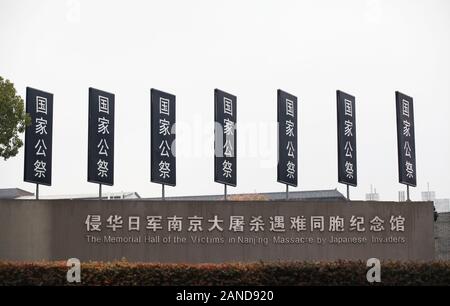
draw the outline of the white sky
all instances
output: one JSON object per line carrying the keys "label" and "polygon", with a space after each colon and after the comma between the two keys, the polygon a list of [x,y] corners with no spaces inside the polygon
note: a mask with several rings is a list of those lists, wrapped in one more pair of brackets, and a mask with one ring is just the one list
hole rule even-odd
{"label": "white sky", "polygon": [[[213,182],[213,89],[217,87],[238,96],[238,187],[229,189],[229,193],[283,191],[286,187],[276,182],[276,91],[279,87],[299,97],[299,187],[291,190],[327,189],[337,187],[343,194],[346,188],[337,182],[336,88],[356,96],[358,160],[358,188],[351,188],[352,199],[362,199],[373,183],[383,200],[396,200],[398,190],[406,190],[398,182],[394,91],[398,90],[413,97],[415,110],[418,187],[412,190],[412,199],[419,200],[429,181],[438,198],[450,198],[450,123],[450,0],[385,0],[237,1],[91,1],[46,1],[0,0],[0,75],[13,81],[20,95],[25,99],[25,87],[30,86],[54,93],[53,186],[40,188],[41,195],[97,193],[98,185],[87,182],[88,86],[112,92],[116,94],[115,186],[103,188],[105,192],[136,191],[143,196],[160,196],[161,186],[150,182],[150,106],[150,87],[170,92],[177,96],[177,187],[166,187],[166,195],[221,194],[224,186]],[[19,155],[7,161],[0,160],[0,187],[18,187],[34,192],[35,185],[23,182],[23,147]]]}

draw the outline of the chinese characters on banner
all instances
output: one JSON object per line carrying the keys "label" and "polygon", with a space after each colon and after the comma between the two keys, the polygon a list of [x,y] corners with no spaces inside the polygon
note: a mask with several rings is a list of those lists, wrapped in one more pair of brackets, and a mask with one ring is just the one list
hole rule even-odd
{"label": "chinese characters on banner", "polygon": [[297,152],[297,97],[294,96],[281,90],[278,90],[277,95],[278,125],[278,157],[277,180],[278,182],[293,186],[297,186],[298,175],[297,164],[298,157]]}
{"label": "chinese characters on banner", "polygon": [[357,172],[356,127],[355,97],[338,90],[337,93],[337,112],[338,134],[338,181],[341,183],[352,186],[357,186]]}
{"label": "chinese characters on banner", "polygon": [[236,106],[237,100],[236,96],[227,93],[217,89],[215,89],[214,97],[215,99],[214,107],[215,129],[215,140],[214,144],[215,150],[214,169],[214,181],[220,183],[227,185],[236,186],[237,182],[237,160],[236,156],[237,132],[236,126],[237,110]]}
{"label": "chinese characters on banner", "polygon": [[89,88],[89,99],[88,156],[88,182],[103,184],[112,186],[114,182],[114,106],[115,98],[114,94],[98,90],[93,88]]}
{"label": "chinese characters on banner", "polygon": [[51,185],[52,155],[52,130],[53,108],[53,94],[28,87],[26,89],[26,112],[31,116],[31,125],[26,128],[25,135],[25,149],[24,172],[24,181],[38,184]]}
{"label": "chinese characters on banner", "polygon": [[172,186],[176,186],[176,157],[175,146],[176,102],[175,95],[163,92],[155,89],[151,89],[151,182]]}
{"label": "chinese characters on banner", "polygon": [[397,91],[396,94],[397,131],[399,175],[399,182],[411,186],[416,186],[416,168],[415,145],[413,100],[412,98]]}

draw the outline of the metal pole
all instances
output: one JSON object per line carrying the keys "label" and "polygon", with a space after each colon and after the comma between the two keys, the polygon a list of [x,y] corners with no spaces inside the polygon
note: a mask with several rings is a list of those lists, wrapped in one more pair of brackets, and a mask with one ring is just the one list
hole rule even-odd
{"label": "metal pole", "polygon": [[347,183],[346,187],[347,185],[347,200],[350,201],[350,194],[349,190],[349,186]]}
{"label": "metal pole", "polygon": [[39,184],[36,184],[36,200],[39,200]]}
{"label": "metal pole", "polygon": [[164,202],[165,198],[165,186],[166,185],[162,184],[162,199]]}
{"label": "metal pole", "polygon": [[407,185],[407,200],[408,202],[411,201],[410,198],[409,185]]}
{"label": "metal pole", "polygon": [[102,184],[99,184],[99,200],[102,200]]}
{"label": "metal pole", "polygon": [[288,186],[290,186],[286,184],[286,200],[290,199],[289,198],[289,193]]}
{"label": "metal pole", "polygon": [[228,185],[224,184],[224,200],[227,201],[227,186]]}

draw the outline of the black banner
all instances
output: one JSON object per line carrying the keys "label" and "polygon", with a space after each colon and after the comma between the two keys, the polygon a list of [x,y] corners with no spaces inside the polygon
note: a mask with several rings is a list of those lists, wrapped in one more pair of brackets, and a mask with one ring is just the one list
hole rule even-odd
{"label": "black banner", "polygon": [[396,108],[397,130],[398,156],[399,182],[411,186],[416,186],[416,169],[415,142],[414,121],[413,98],[396,91]]}
{"label": "black banner", "polygon": [[338,90],[337,93],[337,113],[338,135],[338,181],[341,183],[353,186],[357,186],[357,159],[356,136],[356,122],[355,101],[355,97]]}
{"label": "black banner", "polygon": [[176,185],[176,147],[175,143],[176,109],[176,99],[175,95],[163,92],[155,89],[151,89],[151,170],[151,182],[174,186]]}
{"label": "black banner", "polygon": [[114,106],[115,98],[114,94],[89,87],[89,111],[88,144],[88,182],[97,183],[107,185],[113,185],[114,181]]}
{"label": "black banner", "polygon": [[24,171],[24,181],[32,183],[47,185],[51,186],[52,158],[52,132],[53,110],[53,94],[28,87],[26,89],[26,112],[31,116],[31,125],[26,128],[25,135],[25,148]]}
{"label": "black banner", "polygon": [[277,179],[278,182],[293,186],[297,186],[298,180],[297,159],[298,161],[297,146],[298,143],[297,138],[297,97],[278,89],[277,94],[277,109],[278,131],[278,156]]}
{"label": "black banner", "polygon": [[215,182],[222,183],[227,185],[236,186],[237,182],[237,153],[236,149],[237,141],[237,131],[236,126],[237,110],[236,106],[237,100],[236,96],[229,94],[218,89],[215,89],[214,98],[215,139],[214,146],[215,155],[214,166],[214,178]]}

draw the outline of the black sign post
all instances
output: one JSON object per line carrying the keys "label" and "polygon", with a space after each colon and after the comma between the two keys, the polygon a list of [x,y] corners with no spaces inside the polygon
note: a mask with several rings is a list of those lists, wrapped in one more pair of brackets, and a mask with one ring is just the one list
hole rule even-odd
{"label": "black sign post", "polygon": [[114,121],[115,99],[114,94],[89,87],[89,106],[88,139],[88,182],[99,183],[99,199],[102,199],[102,184],[112,186],[114,182]]}
{"label": "black sign post", "polygon": [[279,89],[277,92],[277,110],[278,132],[278,154],[277,177],[277,181],[286,185],[286,201],[289,197],[289,186],[293,186],[296,187],[298,183],[298,176],[297,163],[298,159],[297,122],[297,97],[290,94]]}
{"label": "black sign post", "polygon": [[151,182],[162,184],[162,199],[165,200],[165,185],[176,186],[176,133],[175,129],[176,125],[176,96],[156,89],[151,89],[151,171]]}
{"label": "black sign post", "polygon": [[355,101],[355,97],[338,90],[337,93],[337,113],[338,135],[338,179],[339,183],[346,184],[347,188],[347,200],[350,200],[349,191],[349,186],[357,186],[357,159],[356,136],[356,122]]}
{"label": "black sign post", "polygon": [[403,184],[407,185],[407,201],[410,201],[409,188],[411,186],[415,187],[417,183],[416,178],[416,158],[414,122],[413,98],[396,91],[395,95],[396,97],[396,110],[397,132],[398,156],[399,182]]}
{"label": "black sign post", "polygon": [[237,152],[236,148],[237,142],[237,130],[236,126],[237,118],[237,97],[215,88],[214,95],[214,106],[215,134],[214,149],[215,153],[214,166],[214,178],[215,182],[224,184],[224,199],[227,200],[227,185],[236,186],[237,182]]}
{"label": "black sign post", "polygon": [[24,171],[24,181],[36,184],[36,199],[39,199],[39,184],[51,186],[52,160],[52,132],[53,110],[53,94],[28,87],[26,89],[26,111],[31,118],[31,125],[26,128],[25,135],[25,148]]}

